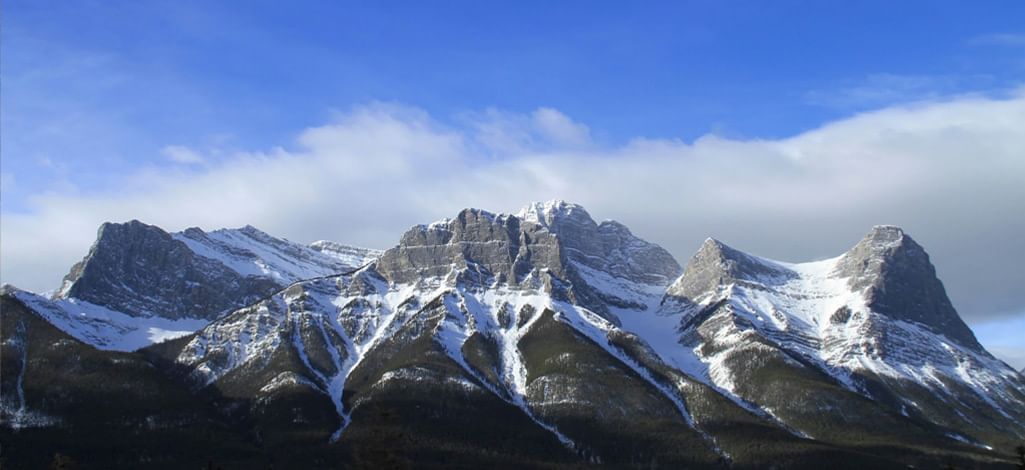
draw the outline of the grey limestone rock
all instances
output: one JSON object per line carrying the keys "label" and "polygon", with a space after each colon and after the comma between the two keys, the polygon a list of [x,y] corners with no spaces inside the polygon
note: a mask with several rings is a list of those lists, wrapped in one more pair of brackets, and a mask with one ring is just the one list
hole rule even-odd
{"label": "grey limestone rock", "polygon": [[625,225],[609,220],[597,224],[582,206],[561,201],[550,201],[542,203],[533,203],[519,212],[518,216],[525,221],[537,224],[556,234],[565,248],[567,257],[580,265],[632,281],[652,285],[666,285],[681,273],[681,268],[674,258],[660,246],[643,240],[633,235]]}
{"label": "grey limestone rock", "polygon": [[852,290],[865,292],[871,309],[894,319],[919,323],[964,345],[982,351],[981,346],[967,325],[961,319],[952,305],[925,250],[898,226],[875,226],[863,239],[843,256],[837,267],[839,275],[847,278]]}
{"label": "grey limestone rock", "polygon": [[237,308],[271,293],[282,286],[279,282],[269,278],[243,276],[214,260],[197,255],[184,243],[174,238],[162,229],[133,220],[126,223],[105,223],[100,227],[96,241],[85,258],[72,267],[56,297],[61,298],[75,298],[137,316],[160,316],[168,318],[214,318],[226,310]]}
{"label": "grey limestone rock", "polygon": [[470,281],[486,286],[496,282],[516,286],[541,287],[559,299],[573,301],[602,314],[607,313],[607,303],[632,306],[629,302],[616,299],[594,280],[595,274],[650,285],[664,285],[679,274],[680,267],[670,254],[660,247],[637,238],[624,225],[611,221],[596,223],[582,207],[560,201],[532,204],[516,215],[496,214],[476,209],[464,209],[454,218],[428,225],[415,226],[404,234],[397,246],[386,251],[375,264],[375,269],[391,282],[408,283],[431,277],[443,277],[454,270],[462,272],[458,280]]}
{"label": "grey limestone rock", "polygon": [[674,282],[667,290],[667,297],[693,302],[703,295],[714,292],[718,289],[732,283],[749,281],[764,284],[775,284],[793,277],[795,273],[783,267],[737,250],[717,240],[709,238],[702,245],[698,252],[689,260],[683,276]]}

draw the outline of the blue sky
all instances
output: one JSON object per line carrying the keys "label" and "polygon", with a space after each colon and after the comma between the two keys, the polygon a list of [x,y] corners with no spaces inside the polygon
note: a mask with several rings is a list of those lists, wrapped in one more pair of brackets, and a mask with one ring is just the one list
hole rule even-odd
{"label": "blue sky", "polygon": [[[997,107],[1016,123],[1025,77],[1025,3],[1018,1],[968,2],[762,2],[716,1],[633,4],[618,2],[341,2],[77,1],[10,0],[3,3],[0,129],[2,133],[2,209],[5,216],[5,279],[39,290],[55,282],[86,247],[99,220],[139,217],[177,229],[190,225],[235,225],[235,218],[196,205],[148,213],[151,202],[182,199],[154,197],[152,187],[178,187],[213,176],[237,175],[273,160],[314,155],[330,147],[316,137],[332,130],[409,142],[410,156],[451,137],[465,157],[447,163],[455,173],[466,167],[485,172],[548,152],[591,166],[652,155],[673,146],[701,155],[746,151],[756,142],[807,149],[823,134],[839,145],[865,143],[843,129],[889,129],[886,117],[906,110],[911,119],[959,119],[964,105],[983,116]],[[886,204],[868,194],[817,210],[748,213],[741,204],[718,215],[640,210],[574,186],[573,175],[554,172],[500,198],[484,191],[437,197],[426,209],[399,199],[366,199],[344,192],[330,194],[379,206],[374,231],[314,220],[293,205],[256,204],[245,222],[303,241],[326,237],[386,248],[405,226],[468,204],[512,210],[536,196],[573,198],[622,220],[684,259],[704,236],[731,237],[742,248],[781,258],[810,259],[837,253],[876,222],[903,224],[927,246],[963,316],[987,331],[999,331],[991,325],[1020,325],[1025,307],[1020,266],[1025,260],[1023,225],[1006,214],[983,219],[977,207],[1012,203],[1017,194],[1000,193],[1004,180],[1025,179],[1012,155],[973,174],[980,190],[948,201],[922,190]],[[940,146],[971,155],[992,150],[981,136],[950,142],[913,140],[922,169],[938,166],[928,153]],[[729,169],[695,161],[677,181],[707,185],[734,177]],[[32,245],[45,221],[57,220],[85,234],[61,245]],[[956,174],[923,172],[922,186],[957,188]],[[300,201],[342,219],[360,217],[311,197]],[[770,166],[780,184],[806,188],[807,171],[779,174]],[[962,246],[984,238],[1004,246],[1000,252]],[[797,224],[829,243],[787,235]],[[15,251],[34,258],[53,257],[53,266],[17,261]],[[851,192],[878,193],[867,181],[851,179]],[[1019,366],[1025,365],[1025,338],[1006,347],[1017,348]],[[936,221],[963,213],[957,231]],[[657,231],[667,217],[679,219],[673,233]],[[978,268],[983,259],[990,277],[958,274]],[[751,237],[749,225],[762,222],[765,236]],[[638,205],[648,187],[624,196]],[[1018,140],[1000,146],[1025,154]],[[976,207],[950,208],[964,200],[975,201]],[[640,171],[624,162],[618,173]],[[821,197],[800,193],[797,201]],[[370,145],[365,156],[383,150]]]}
{"label": "blue sky", "polygon": [[[521,113],[547,105],[588,124],[600,140],[616,143],[636,136],[694,138],[709,132],[738,137],[785,137],[857,111],[904,100],[969,91],[1000,91],[1020,82],[1025,75],[1020,42],[1025,5],[1014,0],[967,8],[963,2],[670,2],[633,7],[620,2],[510,2],[501,7],[494,2],[355,2],[9,1],[4,4],[5,169],[35,189],[56,180],[36,171],[42,160],[53,164],[52,172],[80,175],[77,186],[110,185],[110,174],[144,162],[159,161],[166,141],[199,146],[217,142],[228,148],[263,148],[286,143],[297,130],[324,122],[336,110],[373,100],[409,103],[446,119],[488,106]],[[26,194],[17,190],[7,195],[9,207],[19,209]]]}

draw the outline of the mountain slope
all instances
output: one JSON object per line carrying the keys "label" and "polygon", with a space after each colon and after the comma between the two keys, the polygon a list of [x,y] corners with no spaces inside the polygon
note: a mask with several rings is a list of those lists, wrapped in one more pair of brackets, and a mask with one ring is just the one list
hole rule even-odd
{"label": "mountain slope", "polygon": [[[185,386],[169,377],[138,354],[98,350],[69,336],[32,312],[30,308],[5,292],[0,301],[2,316],[0,327],[0,367],[3,379],[0,383],[0,440],[4,445],[2,461],[5,468],[46,468],[57,453],[68,456],[85,468],[122,468],[135,466],[142,462],[153,468],[175,468],[204,465],[214,456],[240,462],[248,460],[257,450],[223,420],[208,401],[192,394]],[[216,450],[210,447],[211,440],[218,443]]]}
{"label": "mountain slope", "polygon": [[[764,382],[795,373],[817,376],[817,382],[840,391],[829,395],[850,397],[828,406],[842,410],[865,400],[892,416],[864,420],[865,432],[875,429],[895,431],[901,436],[920,433],[898,425],[878,426],[893,418],[935,428],[932,432],[983,447],[990,445],[1006,446],[1023,434],[1025,383],[1005,365],[984,351],[952,308],[923,249],[895,227],[877,227],[846,254],[830,260],[799,264],[780,263],[751,256],[709,239],[687,266],[686,273],[667,290],[666,305],[685,311],[680,338],[708,368],[709,381],[730,394],[759,405],[812,436],[819,437],[832,432],[830,426],[845,422],[832,420],[819,424],[820,418],[807,413],[817,407],[786,394],[773,395]],[[849,411],[844,416],[871,417],[865,410]],[[778,382],[783,389],[801,378]],[[849,421],[841,431],[852,429]],[[810,384],[800,390],[808,394]]]}

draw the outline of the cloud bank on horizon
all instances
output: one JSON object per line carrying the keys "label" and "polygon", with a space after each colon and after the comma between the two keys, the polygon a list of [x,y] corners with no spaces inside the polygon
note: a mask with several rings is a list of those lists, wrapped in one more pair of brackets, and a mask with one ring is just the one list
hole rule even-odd
{"label": "cloud bank on horizon", "polygon": [[1025,88],[1003,97],[964,96],[889,107],[852,116],[788,138],[740,140],[709,134],[690,142],[638,137],[622,145],[606,146],[593,139],[589,127],[550,107],[523,114],[493,109],[462,115],[451,125],[412,106],[376,102],[339,113],[330,123],[302,130],[290,145],[227,155],[217,148],[188,148],[169,141],[163,151],[168,165],[146,167],[122,178],[116,189],[52,191],[31,196],[27,210],[3,212],[0,252],[3,282],[38,291],[55,288],[70,266],[85,254],[101,222],[137,219],[177,231],[193,225],[208,229],[251,224],[276,235],[303,242],[326,239],[380,248],[392,246],[408,226],[450,216],[466,206],[510,213],[530,201],[557,198],[582,203],[597,219],[614,218],[628,225],[636,234],[667,247],[683,263],[708,235],[762,256],[791,261],[825,258],[843,252],[875,224],[899,224],[928,249],[960,314],[974,324],[1025,313],[1025,270],[1025,184]]}

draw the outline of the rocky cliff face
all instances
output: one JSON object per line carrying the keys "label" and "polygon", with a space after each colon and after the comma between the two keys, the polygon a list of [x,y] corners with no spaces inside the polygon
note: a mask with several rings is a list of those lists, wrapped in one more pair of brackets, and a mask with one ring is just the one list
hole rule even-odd
{"label": "rocky cliff face", "polygon": [[610,220],[597,225],[582,207],[561,201],[532,204],[515,215],[494,214],[476,209],[463,210],[453,219],[414,227],[403,236],[398,246],[385,252],[375,264],[376,271],[391,282],[408,283],[427,278],[438,278],[464,269],[466,276],[482,287],[497,284],[542,290],[558,299],[579,303],[615,322],[617,318],[609,315],[608,304],[641,307],[624,298],[607,280],[618,279],[633,284],[664,286],[680,272],[680,267],[669,253],[660,247],[635,237],[626,227]]}
{"label": "rocky cliff face", "polygon": [[645,241],[633,235],[628,228],[617,222],[608,220],[597,224],[582,206],[559,201],[530,204],[516,214],[521,220],[538,225],[557,235],[566,252],[566,257],[578,265],[633,282],[651,285],[666,285],[681,273],[681,268],[674,258],[660,246]]}
{"label": "rocky cliff face", "polygon": [[54,299],[76,299],[134,316],[145,317],[214,319],[227,311],[249,304],[297,280],[349,271],[373,258],[374,252],[368,250],[366,258],[343,260],[308,247],[272,237],[250,226],[235,230],[220,230],[208,234],[195,227],[174,234],[136,220],[122,224],[106,223],[100,227],[96,241],[85,258],[71,269]]}
{"label": "rocky cliff face", "polygon": [[837,267],[839,276],[847,278],[850,288],[855,291],[865,292],[868,307],[873,311],[891,318],[920,324],[961,344],[978,351],[983,350],[972,332],[955,311],[924,249],[897,226],[876,226],[840,260]]}
{"label": "rocky cliff face", "polygon": [[546,270],[558,277],[565,277],[564,256],[555,234],[535,224],[525,223],[515,216],[497,215],[474,208],[462,211],[453,219],[414,227],[405,233],[396,247],[386,251],[376,263],[376,269],[388,280],[399,283],[415,282],[420,279],[443,277],[454,270],[467,268],[481,277],[477,280],[485,285],[496,282],[518,285],[525,282],[539,282],[542,271]]}
{"label": "rocky cliff face", "polygon": [[96,242],[84,260],[74,266],[64,280],[64,286],[58,294],[57,298],[76,298],[95,304],[145,317],[156,316],[171,318],[214,318],[226,310],[240,306],[269,294],[281,286],[276,280],[260,277],[248,278],[213,259],[197,255],[184,243],[159,228],[135,221],[122,224],[104,224],[99,230]]}

